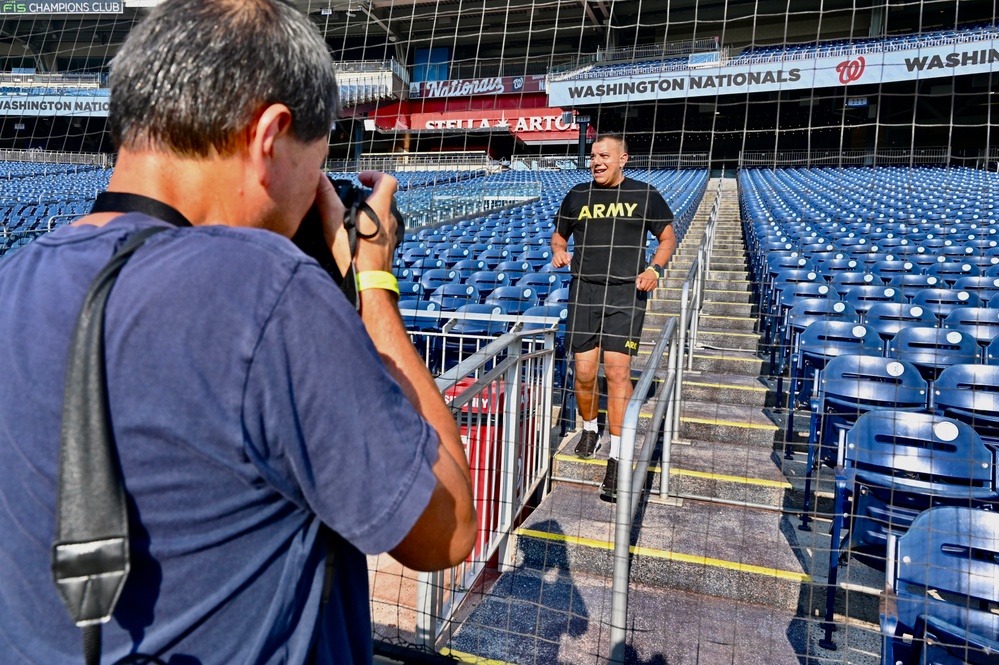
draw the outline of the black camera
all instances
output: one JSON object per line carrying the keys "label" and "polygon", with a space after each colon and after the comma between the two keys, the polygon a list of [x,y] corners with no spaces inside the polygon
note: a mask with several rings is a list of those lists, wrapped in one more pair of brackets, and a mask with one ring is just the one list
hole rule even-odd
{"label": "black camera", "polygon": [[[318,204],[314,203],[304,218],[292,240],[304,253],[317,260],[321,267],[325,270],[356,306],[357,302],[353,268],[349,266],[346,273],[341,272],[334,259],[324,236]],[[355,185],[351,180],[335,179],[327,175],[337,194],[345,208],[345,226],[348,236],[351,258],[356,254],[357,238],[372,238],[382,231],[382,222],[366,202],[370,190]],[[396,234],[396,245],[400,244],[404,238],[405,226],[402,215],[393,199],[390,211],[397,221]],[[364,223],[366,227],[370,224],[374,226],[374,231],[367,233],[358,230],[359,218],[362,213],[371,220]]]}

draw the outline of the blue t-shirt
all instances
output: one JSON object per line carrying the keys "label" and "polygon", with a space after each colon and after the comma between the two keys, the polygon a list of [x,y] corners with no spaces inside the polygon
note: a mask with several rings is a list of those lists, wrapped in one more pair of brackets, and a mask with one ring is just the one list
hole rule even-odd
{"label": "blue t-shirt", "polygon": [[[435,483],[436,433],[416,412],[382,364],[358,316],[322,269],[284,238],[267,231],[221,227],[170,228],[148,240],[123,269],[106,308],[106,357],[111,417],[130,501],[132,569],[112,621],[103,628],[105,664],[134,652],[154,655],[173,665],[305,663],[318,635],[320,663],[370,662],[371,638],[365,553],[381,553],[398,545],[427,505]],[[54,665],[82,663],[80,634],[62,605],[49,575],[66,352],[84,294],[95,274],[134,230],[163,222],[128,213],[103,226],[65,227],[0,261],[0,641],[1,662]],[[320,617],[325,551],[320,521],[342,536],[332,599]]]}

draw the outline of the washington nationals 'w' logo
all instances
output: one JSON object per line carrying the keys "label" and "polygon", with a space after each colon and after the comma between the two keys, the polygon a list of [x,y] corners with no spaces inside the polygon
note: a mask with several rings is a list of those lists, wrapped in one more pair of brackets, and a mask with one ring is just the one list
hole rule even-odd
{"label": "washington nationals 'w' logo", "polygon": [[866,64],[863,56],[859,56],[856,60],[846,60],[837,65],[836,70],[839,75],[840,82],[845,85],[851,82],[859,80],[862,76],[864,72]]}

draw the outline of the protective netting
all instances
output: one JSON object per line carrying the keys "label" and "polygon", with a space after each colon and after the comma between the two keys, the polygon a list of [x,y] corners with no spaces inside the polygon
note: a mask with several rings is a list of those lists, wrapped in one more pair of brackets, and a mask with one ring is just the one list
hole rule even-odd
{"label": "protective netting", "polygon": [[[395,261],[406,325],[460,420],[479,508],[480,536],[468,562],[435,577],[417,575],[385,555],[368,559],[373,625],[383,652],[519,663],[603,663],[612,653],[628,662],[683,663],[702,657],[741,663],[989,662],[999,646],[995,451],[999,444],[999,339],[999,148],[996,144],[999,44],[996,2],[811,0],[746,2],[573,0],[295,1],[325,38],[334,58],[343,109],[331,134],[329,171],[347,179],[368,168],[395,173],[408,229]],[[106,124],[108,75],[121,42],[152,2],[4,3],[0,48],[0,257],[84,213],[109,178],[114,159]],[[605,283],[622,272],[611,255],[628,256],[631,282],[655,262],[660,242],[648,226],[628,236],[586,234],[647,221],[648,188],[640,201],[579,190],[608,168],[593,141],[607,132],[625,136],[628,157],[621,175],[656,187],[675,217],[671,227],[679,245],[646,298],[642,328],[627,332],[621,367],[608,355],[592,384],[566,336],[577,313],[573,280],[601,285],[594,307],[603,316],[622,307]],[[627,615],[612,613],[616,503],[601,500],[615,429],[637,457],[655,420],[646,487],[629,535]],[[597,411],[597,450],[577,449],[585,431],[577,387]],[[560,238],[567,253],[604,255],[606,270],[556,265]],[[618,386],[636,384],[647,369],[651,388],[629,402]],[[677,409],[663,418],[656,400],[672,389]],[[664,332],[676,344],[660,358],[652,354]]]}

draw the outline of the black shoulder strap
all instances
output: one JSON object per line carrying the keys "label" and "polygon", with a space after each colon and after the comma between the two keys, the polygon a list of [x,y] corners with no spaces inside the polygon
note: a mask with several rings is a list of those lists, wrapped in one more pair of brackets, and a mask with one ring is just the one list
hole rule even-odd
{"label": "black shoulder strap", "polygon": [[177,227],[191,226],[189,220],[181,213],[171,206],[156,199],[142,195],[120,192],[105,191],[98,194],[91,209],[91,213],[114,212],[121,213],[140,212],[169,223]]}
{"label": "black shoulder strap", "polygon": [[97,665],[100,659],[100,624],[109,621],[129,571],[129,541],[127,504],[118,455],[110,424],[104,356],[104,311],[108,296],[122,268],[134,252],[152,235],[167,228],[155,227],[136,232],[98,274],[86,294],[70,347],[64,390],[55,542],[52,549],[52,571],[55,585],[74,622],[82,628],[86,664]]}

